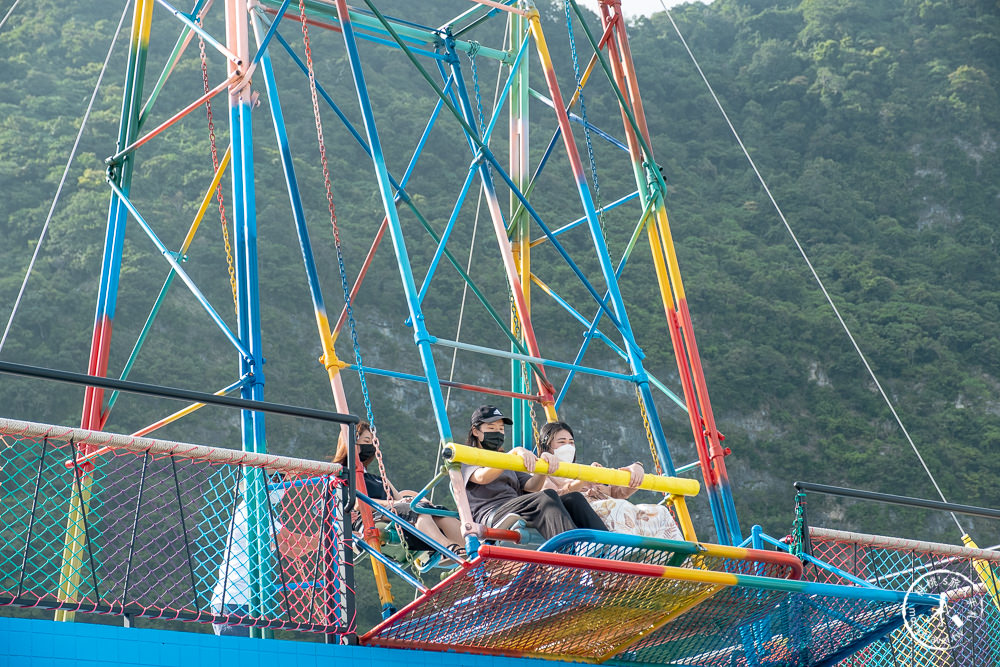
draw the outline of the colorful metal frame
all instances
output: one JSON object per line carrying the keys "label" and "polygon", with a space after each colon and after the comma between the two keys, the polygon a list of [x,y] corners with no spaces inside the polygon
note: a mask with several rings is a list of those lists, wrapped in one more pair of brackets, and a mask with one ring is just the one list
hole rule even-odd
{"label": "colorful metal frame", "polygon": [[[385,16],[371,0],[363,7],[299,0],[300,25],[288,0],[262,0],[250,9],[240,0],[225,0],[225,36],[216,36],[200,22],[209,2],[197,0],[189,13],[160,2],[179,31],[177,42],[147,98],[143,100],[154,0],[136,0],[118,142],[107,164],[111,199],[88,374],[106,377],[127,218],[133,219],[165,259],[170,270],[121,377],[127,377],[174,276],[178,276],[238,354],[238,374],[220,393],[239,390],[243,398],[261,402],[265,393],[258,279],[253,114],[256,93],[253,75],[263,84],[323,354],[322,361],[338,411],[351,412],[341,375],[343,370],[373,374],[425,384],[441,444],[453,439],[442,387],[454,387],[512,399],[515,445],[532,445],[535,405],[542,407],[548,420],[554,419],[574,379],[585,373],[633,384],[657,466],[670,477],[677,471],[659,419],[654,390],[687,409],[719,543],[737,544],[741,536],[700,361],[664,207],[666,187],[653,156],[618,0],[601,0],[603,33],[594,37],[574,0],[567,0],[593,51],[570,99],[564,99],[538,11],[530,1],[481,2],[439,28],[418,21]],[[370,158],[384,215],[354,286],[341,274],[347,304],[331,329],[308,229],[301,186],[295,170],[273,59],[287,56],[309,78],[315,106],[328,106]],[[132,196],[134,166],[145,147],[166,139],[177,122],[223,91],[228,92],[230,137],[223,162],[207,178],[202,204],[180,251],[169,250]],[[386,231],[391,241],[422,373],[370,367],[362,359],[350,307]],[[389,168],[363,62],[363,47],[394,50],[409,62],[436,102],[404,172],[397,178]],[[236,326],[231,328],[179,263],[227,167],[231,178]],[[685,398],[681,400],[647,371],[619,282],[631,253],[646,232]],[[442,262],[453,267],[509,341],[507,351],[442,338],[422,307]],[[483,192],[512,303],[511,316],[493,305],[448,246],[476,182]],[[450,131],[456,145],[467,144],[472,160],[443,230],[436,229],[407,188],[432,131]],[[363,127],[355,127],[313,71],[306,37],[306,58],[301,58],[280,30],[287,22],[305,34],[311,26],[341,33]],[[169,103],[159,94],[195,35],[209,46],[209,56],[225,60],[226,76],[183,104],[165,121],[143,135],[142,130],[154,107]],[[637,189],[598,209],[574,136],[574,124],[628,153]],[[531,320],[532,283],[586,329],[584,339],[572,363],[543,354]],[[512,370],[509,390],[440,379],[432,348],[437,346],[506,358]],[[555,222],[542,216],[532,202],[543,196],[534,190],[544,170],[553,171],[560,144],[580,207]],[[572,109],[582,102],[583,88],[602,74],[619,102],[625,139],[620,140]],[[591,300],[592,317],[532,270],[531,248],[548,243]],[[639,211],[626,248],[617,263],[611,259],[600,215],[637,202]],[[400,209],[416,218],[436,247],[420,285],[417,278]],[[530,164],[529,108],[540,103],[551,112],[556,127],[537,165]],[[494,60],[506,73],[494,108],[482,114],[475,58]],[[266,450],[266,421],[259,411],[242,412],[242,449],[262,453]],[[105,424],[117,395],[105,402],[103,390],[92,387],[85,396],[82,426],[95,429]],[[599,340],[628,365],[623,373],[583,363],[592,340]],[[589,233],[588,261],[599,270],[588,272],[561,239],[575,227]],[[483,25],[508,16],[507,43],[496,49],[473,40]],[[355,350],[354,364],[338,360],[334,343],[345,322],[350,324]],[[506,106],[509,153],[506,164],[490,149]],[[64,560],[72,560],[79,512],[69,512]],[[391,609],[392,593],[383,571],[375,570],[385,610]],[[529,78],[532,59],[541,70],[546,91],[532,90]],[[196,404],[148,426],[147,433],[198,408]],[[370,509],[361,508],[370,545],[375,541]],[[550,370],[568,371],[561,388],[550,380]],[[472,58],[472,99],[462,58]],[[508,192],[508,211],[500,205],[503,188]],[[693,537],[693,527],[685,520],[685,534]]]}

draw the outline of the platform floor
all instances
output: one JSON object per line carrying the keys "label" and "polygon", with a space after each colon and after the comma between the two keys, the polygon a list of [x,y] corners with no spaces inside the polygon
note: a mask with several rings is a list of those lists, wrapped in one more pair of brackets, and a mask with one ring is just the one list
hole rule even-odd
{"label": "platform floor", "polygon": [[0,617],[0,667],[303,667],[341,665],[360,667],[567,667],[573,663],[441,652],[330,645],[319,643],[222,637],[206,634],[80,623],[58,623],[50,621]]}

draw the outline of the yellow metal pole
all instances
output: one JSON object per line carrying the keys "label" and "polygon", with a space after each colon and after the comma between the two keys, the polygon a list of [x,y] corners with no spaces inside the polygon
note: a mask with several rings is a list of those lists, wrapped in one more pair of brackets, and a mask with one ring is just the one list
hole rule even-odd
{"label": "yellow metal pole", "polygon": [[[1000,610],[1000,596],[998,596],[998,584],[997,579],[989,562],[981,559],[973,559],[973,566],[982,582],[995,606]],[[963,534],[961,539],[966,547],[975,549],[979,548],[969,534]]]}
{"label": "yellow metal pole", "polygon": [[[80,572],[83,566],[83,552],[86,547],[87,536],[83,517],[90,500],[92,483],[92,478],[87,472],[81,472],[79,479],[74,475],[65,535],[59,586],[57,596],[59,603],[77,602],[80,584]],[[55,612],[54,620],[72,622],[75,617],[75,612],[60,609]]]}
{"label": "yellow metal pole", "polygon": [[675,509],[682,533],[685,539],[692,542],[697,541],[696,533],[686,503],[686,498],[682,495],[672,495],[669,499]]}
{"label": "yellow metal pole", "polygon": [[[454,443],[447,443],[444,448],[444,458],[453,462],[514,471],[527,472],[522,459],[517,454],[496,452]],[[623,487],[629,486],[630,471],[571,463],[560,463],[557,469],[552,476]],[[647,474],[638,488],[656,492],[673,494],[679,496],[694,496],[700,492],[700,483],[696,480]],[[538,458],[534,472],[548,475],[548,462]]]}

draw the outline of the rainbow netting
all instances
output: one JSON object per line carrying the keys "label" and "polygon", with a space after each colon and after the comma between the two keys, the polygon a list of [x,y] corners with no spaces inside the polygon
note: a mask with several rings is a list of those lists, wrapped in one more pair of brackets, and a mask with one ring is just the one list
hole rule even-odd
{"label": "rainbow netting", "polygon": [[539,550],[568,555],[591,556],[609,560],[703,570],[786,579],[800,579],[802,572],[801,561],[793,555],[777,551],[762,551],[750,549],[740,549],[746,554],[738,559],[727,554],[727,549],[716,545],[639,537],[595,531],[574,530],[558,535],[542,546]]}
{"label": "rainbow netting", "polygon": [[[989,589],[1000,587],[1000,553],[954,546],[815,528],[810,528],[810,539],[813,556],[882,588],[900,591],[915,589],[948,594],[950,599],[948,614],[930,616],[914,624],[913,631],[901,628],[890,634],[886,641],[873,644],[840,664],[846,667],[894,667],[901,664],[910,667],[983,667],[1000,665],[1000,610]],[[805,577],[815,581],[839,583],[837,575],[809,565],[805,570]]]}
{"label": "rainbow netting", "polygon": [[[353,632],[354,612],[342,536],[342,481],[328,471],[320,475],[303,461],[190,445],[0,420],[0,605],[139,616],[340,634]],[[101,450],[87,464],[71,465],[88,450]]]}
{"label": "rainbow netting", "polygon": [[[680,576],[652,575],[657,566],[619,561],[605,561],[613,571],[602,571],[594,559],[558,555],[559,563],[520,562],[515,551],[492,547],[469,568],[458,572],[363,637],[361,642],[371,645],[576,660],[624,665],[675,665],[715,667],[829,665],[876,637],[882,636],[902,623],[899,601],[858,598],[856,588],[823,588],[825,595],[807,592],[811,584],[772,578],[756,580],[756,586],[713,583]],[[918,615],[931,608],[925,601],[913,608]]]}

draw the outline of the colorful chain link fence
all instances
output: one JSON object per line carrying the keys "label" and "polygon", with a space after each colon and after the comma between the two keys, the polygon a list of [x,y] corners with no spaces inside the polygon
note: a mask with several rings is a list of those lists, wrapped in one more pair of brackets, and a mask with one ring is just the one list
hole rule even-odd
{"label": "colorful chain link fence", "polygon": [[[1000,608],[996,594],[1000,585],[1000,552],[810,527],[809,536],[813,556],[873,585],[896,591],[912,590],[947,595],[948,603],[938,613],[927,616],[895,631],[884,641],[877,642],[839,664],[852,667],[984,667],[1000,665]],[[840,575],[810,565],[805,571],[805,577],[817,581],[840,583]]]}
{"label": "colorful chain link fence", "polygon": [[334,464],[0,419],[0,605],[159,618],[346,635],[356,631],[350,544],[343,531],[343,505],[347,490]]}
{"label": "colorful chain link fence", "polygon": [[[362,643],[380,646],[564,659],[619,665],[664,665],[712,667],[741,667],[830,665],[903,623],[901,593],[778,578],[797,574],[794,567],[783,565],[784,555],[774,557],[744,549],[744,558],[737,557],[738,549],[726,548],[732,555],[712,554],[712,546],[678,542],[655,549],[647,545],[634,547],[576,543],[562,554],[483,546],[478,558],[362,637]],[[937,605],[937,598],[913,595],[907,604],[914,618],[927,613]],[[777,578],[739,573],[761,567]],[[650,555],[655,562],[640,562]]]}

